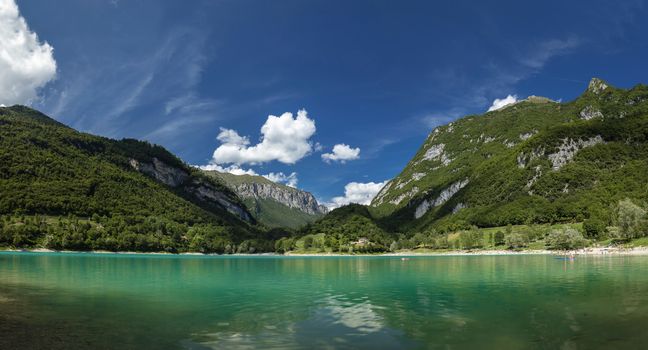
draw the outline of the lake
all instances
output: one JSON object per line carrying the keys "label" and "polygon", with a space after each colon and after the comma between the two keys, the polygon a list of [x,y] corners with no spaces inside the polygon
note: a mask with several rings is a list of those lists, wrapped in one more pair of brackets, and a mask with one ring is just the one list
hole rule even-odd
{"label": "lake", "polygon": [[174,349],[299,348],[407,348],[494,349],[517,348],[641,348],[648,343],[648,257],[638,256],[579,257],[574,261],[559,260],[551,256],[457,256],[413,257],[405,261],[398,257],[185,256],[65,253],[23,253],[1,252],[0,260],[0,348]]}

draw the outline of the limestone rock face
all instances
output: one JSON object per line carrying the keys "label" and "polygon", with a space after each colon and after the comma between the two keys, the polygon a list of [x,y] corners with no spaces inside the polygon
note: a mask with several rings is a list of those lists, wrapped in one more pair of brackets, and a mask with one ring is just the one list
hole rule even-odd
{"label": "limestone rock face", "polygon": [[212,184],[203,181],[199,179],[191,179],[189,182],[190,176],[185,170],[174,167],[167,164],[154,157],[151,163],[141,162],[135,159],[130,159],[129,164],[136,170],[147,175],[168,186],[176,188],[184,185],[185,190],[203,201],[214,202],[236,216],[245,221],[251,222],[252,219],[246,209],[221,191]]}
{"label": "limestone rock face", "polygon": [[281,186],[271,183],[241,183],[230,186],[241,198],[257,198],[274,200],[291,208],[297,209],[303,212],[313,215],[327,214],[328,210],[325,206],[320,205],[312,194],[307,192],[285,186]]}
{"label": "limestone rock face", "polygon": [[600,79],[596,78],[592,78],[588,86],[588,91],[597,94],[601,93],[603,91],[608,88],[608,86],[605,82]]}
{"label": "limestone rock face", "polygon": [[442,191],[438,196],[438,197],[432,200],[430,199],[425,200],[417,207],[414,215],[416,219],[421,218],[428,210],[432,208],[443,204],[446,202],[469,183],[469,179],[465,179],[453,183],[447,188]]}
{"label": "limestone rock face", "polygon": [[578,151],[584,148],[593,146],[597,144],[604,143],[604,141],[600,135],[598,135],[585,140],[581,139],[576,140],[569,138],[564,139],[562,144],[558,146],[558,151],[547,156],[552,163],[552,168],[554,171],[559,169],[570,162],[574,158]]}
{"label": "limestone rock face", "polygon": [[591,105],[587,105],[579,114],[581,119],[586,120],[590,120],[596,118],[603,118],[603,114],[597,109],[591,106]]}
{"label": "limestone rock face", "polygon": [[233,201],[227,196],[212,185],[208,183],[199,180],[192,183],[188,190],[193,193],[193,194],[205,201],[214,201],[231,213],[248,222],[252,221],[252,219],[244,207]]}
{"label": "limestone rock face", "polygon": [[134,169],[152,177],[158,181],[172,187],[176,187],[182,184],[189,176],[189,174],[183,170],[168,165],[156,158],[153,158],[153,163],[148,163],[140,162],[135,159],[130,159],[129,163]]}

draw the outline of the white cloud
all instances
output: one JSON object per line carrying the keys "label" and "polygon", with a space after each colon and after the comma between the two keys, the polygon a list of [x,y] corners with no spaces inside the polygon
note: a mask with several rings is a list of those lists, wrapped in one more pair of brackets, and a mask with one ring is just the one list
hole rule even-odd
{"label": "white cloud", "polygon": [[14,0],[0,0],[0,102],[7,105],[18,104],[30,104],[38,95],[38,89],[42,87],[56,76],[56,64],[53,54],[53,47],[46,43],[40,43],[37,34],[30,30],[24,18],[20,15],[18,7]]}
{"label": "white cloud", "polygon": [[344,164],[346,161],[358,159],[360,152],[360,148],[352,148],[348,145],[344,144],[336,144],[333,148],[332,153],[325,153],[321,155],[323,160],[328,163],[331,161],[338,161]]}
{"label": "white cloud", "polygon": [[294,119],[292,113],[287,112],[278,117],[270,114],[267,120],[260,130],[262,135],[260,143],[250,146],[249,138],[240,135],[234,130],[222,128],[217,138],[223,143],[213,152],[212,163],[217,164],[233,163],[238,165],[245,164],[257,164],[275,160],[287,164],[293,164],[312,152],[312,146],[309,140],[316,130],[315,122],[308,117],[306,110],[300,110]]}
{"label": "white cloud", "polygon": [[220,128],[220,133],[216,138],[224,144],[229,144],[237,146],[246,146],[250,144],[249,138],[240,136],[235,130],[230,129]]}
{"label": "white cloud", "polygon": [[262,176],[269,180],[274,182],[277,183],[281,183],[285,184],[290,187],[296,188],[297,186],[298,180],[296,171],[291,173],[292,174],[286,175],[282,172],[276,173],[271,172],[271,173]]}
{"label": "white cloud", "polygon": [[548,61],[552,58],[570,53],[574,49],[581,45],[581,40],[577,37],[571,36],[564,39],[551,39],[538,43],[535,47],[527,56],[520,59],[521,63],[527,66],[536,69],[542,69]]}
{"label": "white cloud", "polygon": [[366,205],[370,204],[371,201],[388,181],[376,183],[373,182],[365,183],[352,182],[345,185],[345,192],[344,196],[335,197],[331,199],[331,202],[324,204],[330,209],[334,209],[347,204],[354,203]]}
{"label": "white cloud", "polygon": [[287,175],[282,172],[273,172],[266,174],[261,175],[252,169],[243,169],[236,165],[233,165],[225,167],[217,164],[210,164],[197,167],[203,170],[215,171],[237,175],[246,175],[261,176],[273,182],[278,183],[285,184],[288,186],[296,188],[298,183],[298,174],[295,172],[290,173],[292,174]]}
{"label": "white cloud", "polygon": [[508,95],[508,96],[502,99],[495,99],[490,107],[489,106],[488,112],[498,110],[506,106],[517,102],[518,101],[517,96],[518,95]]}
{"label": "white cloud", "polygon": [[243,169],[235,165],[224,167],[220,165],[216,164],[210,164],[198,166],[200,169],[210,171],[216,171],[224,173],[230,173],[236,175],[258,175],[254,170],[250,169]]}

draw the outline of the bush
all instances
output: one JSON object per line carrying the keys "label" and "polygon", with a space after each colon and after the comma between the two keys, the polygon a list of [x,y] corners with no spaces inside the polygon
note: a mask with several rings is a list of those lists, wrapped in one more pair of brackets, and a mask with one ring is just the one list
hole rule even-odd
{"label": "bush", "polygon": [[529,241],[535,241],[544,238],[547,232],[547,228],[543,226],[539,225],[533,225],[528,228],[527,233],[527,234]]}
{"label": "bush", "polygon": [[434,248],[437,249],[448,249],[450,246],[447,235],[444,235],[437,237],[434,242]]}
{"label": "bush", "polygon": [[626,199],[618,202],[616,220],[619,227],[620,238],[625,239],[629,239],[641,237],[646,235],[646,210],[635,204],[630,199]]}
{"label": "bush", "polygon": [[550,234],[547,236],[546,241],[547,246],[551,249],[560,250],[567,250],[583,248],[587,245],[588,241],[583,237],[581,233],[574,229],[569,228],[565,229],[560,229],[552,230]]}
{"label": "bush", "polygon": [[460,237],[461,246],[465,249],[469,249],[478,248],[483,246],[483,236],[479,231],[475,230],[470,230],[461,232]]}
{"label": "bush", "polygon": [[606,227],[605,223],[601,220],[597,218],[590,218],[583,221],[583,229],[587,238],[600,238],[605,231]]}
{"label": "bush", "polygon": [[527,246],[528,245],[528,241],[526,236],[521,234],[516,233],[512,233],[507,236],[506,237],[506,245],[507,245],[509,249],[519,249]]}
{"label": "bush", "polygon": [[498,230],[494,235],[494,243],[496,246],[501,245],[503,245],[505,242],[505,233],[500,230]]}

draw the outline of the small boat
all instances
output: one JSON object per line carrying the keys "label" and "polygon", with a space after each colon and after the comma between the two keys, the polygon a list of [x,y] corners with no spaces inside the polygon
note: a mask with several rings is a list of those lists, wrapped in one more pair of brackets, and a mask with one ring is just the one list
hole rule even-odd
{"label": "small boat", "polygon": [[404,257],[400,259],[402,260],[400,261],[406,261],[410,260],[410,258],[406,258]]}

